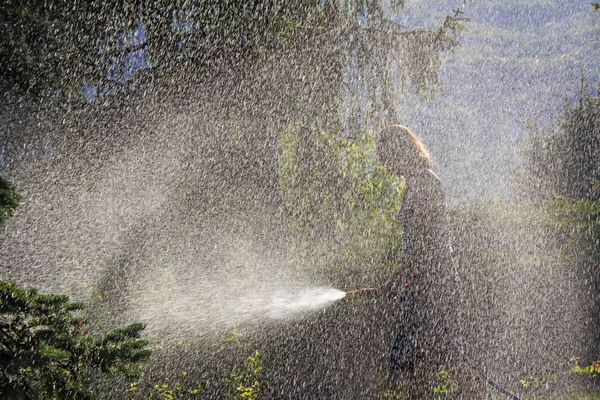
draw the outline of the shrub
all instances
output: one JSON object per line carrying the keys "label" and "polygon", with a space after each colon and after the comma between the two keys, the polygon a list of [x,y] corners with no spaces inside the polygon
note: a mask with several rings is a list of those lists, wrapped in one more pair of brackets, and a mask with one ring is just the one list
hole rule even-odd
{"label": "shrub", "polygon": [[366,131],[356,138],[344,138],[340,132],[332,132],[309,128],[303,125],[291,127],[279,135],[281,144],[278,159],[278,173],[285,206],[287,225],[295,240],[294,246],[295,262],[303,267],[319,265],[319,269],[326,269],[326,273],[336,271],[336,266],[343,266],[345,273],[353,270],[361,272],[390,271],[396,268],[393,258],[401,248],[401,231],[396,221],[396,216],[401,204],[404,182],[398,177],[388,174],[375,157],[375,142],[371,131]]}
{"label": "shrub", "polygon": [[85,319],[75,314],[85,307],[80,303],[72,303],[66,295],[41,294],[35,289],[22,289],[13,281],[0,281],[0,372],[0,397],[15,399],[42,398],[65,399],[96,399],[96,394],[88,388],[87,381],[93,374],[119,374],[129,379],[138,377],[141,372],[139,368],[140,363],[148,359],[151,353],[147,341],[140,339],[140,333],[145,326],[138,323],[116,329],[102,336],[95,337],[87,332]]}

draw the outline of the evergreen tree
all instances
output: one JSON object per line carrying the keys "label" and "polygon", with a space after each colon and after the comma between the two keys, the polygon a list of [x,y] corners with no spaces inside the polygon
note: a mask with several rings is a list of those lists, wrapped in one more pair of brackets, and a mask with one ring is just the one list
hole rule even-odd
{"label": "evergreen tree", "polygon": [[[548,236],[557,239],[561,265],[595,283],[589,287],[589,300],[596,308],[600,306],[600,292],[598,287],[600,268],[600,98],[582,89],[579,100],[575,103],[566,102],[563,115],[557,119],[557,123],[552,132],[543,132],[539,127],[532,125],[529,145],[524,154],[524,172],[521,178],[521,191],[526,199],[532,199],[536,209],[542,210],[548,223]],[[593,362],[593,354],[586,354],[584,363],[591,365],[584,368],[577,365],[574,372],[595,376],[598,362]],[[589,324],[596,329],[600,324],[596,311]],[[597,348],[597,342],[589,347]]]}
{"label": "evergreen tree", "polygon": [[[566,102],[563,115],[557,122],[557,126],[552,133],[543,132],[535,125],[531,126],[530,143],[524,153],[524,191],[538,200],[547,200],[557,196],[581,200],[588,200],[593,201],[600,200],[600,191],[596,183],[600,180],[600,99],[583,90],[577,103]],[[532,185],[536,190],[531,190]]]}
{"label": "evergreen tree", "polygon": [[15,212],[21,197],[17,191],[7,181],[0,177],[0,226],[6,225],[8,219],[13,216]]}
{"label": "evergreen tree", "polygon": [[[137,378],[140,374],[140,363],[147,360],[151,353],[146,340],[140,339],[140,332],[146,327],[138,322],[115,330],[103,336],[90,335],[86,327],[86,319],[76,314],[84,309],[84,304],[70,302],[68,296],[52,294],[41,294],[35,289],[23,289],[14,282],[2,280],[0,284],[0,398],[21,399],[94,399],[96,395],[89,388],[89,379],[99,372],[105,374],[121,374],[128,378]],[[7,219],[13,214],[21,197],[7,181],[0,179],[0,223],[5,224]]]}
{"label": "evergreen tree", "polygon": [[140,376],[139,364],[149,358],[151,352],[148,348],[148,342],[140,338],[140,332],[144,329],[144,325],[138,323],[117,329],[103,336],[96,337],[88,333],[85,318],[75,315],[85,307],[80,303],[72,303],[65,295],[41,294],[35,289],[23,289],[11,281],[0,281],[0,397],[19,399],[42,398],[75,399],[95,399],[95,395],[89,388],[89,380],[97,370],[105,374],[121,373],[127,378],[135,378]]}
{"label": "evergreen tree", "polygon": [[[36,96],[54,96],[57,90],[70,94],[70,101],[81,100],[81,84],[96,86],[98,92],[112,93],[127,81],[128,58],[144,57],[144,73],[136,73],[136,87],[148,82],[189,86],[190,82],[207,82],[224,75],[238,76],[242,82],[247,71],[276,54],[296,53],[309,60],[309,71],[293,69],[288,71],[311,76],[311,91],[325,92],[335,85],[337,91],[341,88],[347,60],[352,58],[361,71],[358,79],[364,82],[372,98],[390,112],[393,107],[393,88],[407,83],[423,94],[430,94],[440,86],[439,70],[442,53],[458,44],[455,39],[463,21],[460,10],[449,16],[437,29],[407,29],[392,21],[379,1],[257,0],[238,2],[225,2],[218,0],[197,0],[182,2],[146,1],[116,1],[67,3],[55,1],[43,2],[9,0],[0,10],[0,26],[4,34],[0,38],[0,84]],[[392,12],[400,12],[405,4],[402,0],[390,2]]]}

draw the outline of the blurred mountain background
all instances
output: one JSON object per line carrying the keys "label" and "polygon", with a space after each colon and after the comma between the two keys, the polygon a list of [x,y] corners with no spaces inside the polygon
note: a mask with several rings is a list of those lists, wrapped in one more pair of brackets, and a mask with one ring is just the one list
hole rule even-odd
{"label": "blurred mountain background", "polygon": [[[580,94],[582,81],[596,93],[598,84],[600,51],[600,14],[593,12],[589,1],[532,0],[513,0],[507,1],[480,0],[467,3],[464,16],[470,19],[460,40],[461,44],[454,53],[447,57],[441,68],[443,89],[435,98],[429,101],[410,94],[398,100],[399,122],[412,128],[416,133],[424,138],[434,157],[435,169],[447,184],[448,203],[452,205],[479,200],[486,200],[510,193],[509,182],[511,167],[516,167],[518,162],[517,154],[527,136],[526,123],[535,121],[542,126],[549,126],[553,121],[556,111],[563,108],[565,98],[574,99]],[[455,3],[450,0],[408,1],[403,14],[396,17],[396,21],[408,27],[431,27],[441,22]]]}

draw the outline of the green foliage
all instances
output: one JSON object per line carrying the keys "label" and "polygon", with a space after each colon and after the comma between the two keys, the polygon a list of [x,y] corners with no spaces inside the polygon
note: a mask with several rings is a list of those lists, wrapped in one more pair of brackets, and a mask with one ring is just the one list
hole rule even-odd
{"label": "green foliage", "polygon": [[544,204],[556,227],[564,232],[568,239],[564,241],[561,251],[562,255],[568,257],[595,263],[600,259],[600,247],[598,244],[598,238],[600,238],[600,200],[582,200],[563,197],[557,197]]}
{"label": "green foliage", "polygon": [[559,379],[557,374],[550,373],[546,373],[539,377],[531,375],[526,378],[519,380],[519,382],[523,389],[532,390],[538,389],[544,386],[548,387],[552,384],[556,384]]}
{"label": "green foliage", "polygon": [[574,363],[573,370],[576,374],[587,376],[593,378],[595,378],[600,375],[600,360],[595,360],[591,365],[583,367],[579,365],[579,357],[572,357],[571,360]]}
{"label": "green foliage", "polygon": [[[124,388],[124,395],[118,396],[115,392],[114,396],[130,400],[139,399],[151,399],[168,400],[185,398],[220,399],[245,399],[258,400],[264,398],[262,385],[263,369],[262,356],[247,336],[236,331],[232,331],[214,343],[215,337],[207,341],[198,342],[177,350],[178,357],[172,354],[165,355],[158,352],[153,355],[153,363],[149,366],[146,374],[141,379],[130,382]],[[199,352],[202,356],[189,363],[184,360],[188,355]],[[180,345],[170,342],[169,351],[173,350]],[[177,360],[175,367],[166,367],[173,359]]]}
{"label": "green foliage", "polygon": [[534,123],[530,124],[530,144],[524,152],[525,181],[526,191],[533,185],[536,190],[534,195],[537,200],[545,200],[557,196],[585,200],[600,200],[600,188],[593,182],[600,181],[600,171],[597,167],[597,161],[600,156],[600,99],[591,95],[582,87],[580,97],[577,103],[566,102],[563,115],[558,119],[556,129],[551,133],[544,132]]}
{"label": "green foliage", "polygon": [[76,314],[84,309],[83,304],[70,302],[67,296],[42,294],[35,289],[23,289],[11,281],[0,281],[0,369],[3,373],[0,377],[0,395],[5,398],[93,399],[97,397],[85,383],[88,376],[97,372],[104,374],[120,374],[129,380],[140,376],[140,363],[147,360],[151,354],[147,341],[140,339],[140,332],[146,327],[141,324],[133,324],[113,331],[103,336],[95,337],[87,332],[85,319]]}
{"label": "green foliage", "polygon": [[579,394],[573,397],[574,400],[600,400],[600,394],[596,393],[590,393],[588,394]]}
{"label": "green foliage", "polygon": [[[101,46],[99,38],[112,32],[107,23],[115,9],[108,7],[104,10],[89,3],[70,4],[62,2],[39,2],[31,0],[7,0],[0,9],[0,26],[3,33],[0,37],[0,77],[17,90],[35,95],[50,95],[57,89],[73,89],[73,83],[80,83],[85,76],[98,76],[100,72],[104,72],[106,64],[97,60]],[[90,18],[93,14],[95,19]]]}
{"label": "green foliage", "polygon": [[375,158],[374,138],[370,132],[365,132],[360,138],[346,139],[339,133],[313,129],[303,126],[295,126],[280,134],[281,145],[278,160],[278,173],[284,200],[288,226],[295,239],[296,262],[304,266],[345,266],[347,271],[355,269],[365,272],[377,265],[392,269],[391,257],[397,254],[401,245],[401,232],[395,219],[401,203],[404,184],[399,178],[388,174]]}
{"label": "green foliage", "polygon": [[[430,375],[427,384],[431,394],[431,399],[439,399],[448,397],[457,391],[458,385],[451,375],[447,367],[443,365],[438,367],[438,371]],[[371,400],[400,400],[404,399],[402,388],[390,387],[390,381],[386,377],[385,380],[378,385],[381,388],[371,395]],[[408,389],[405,386],[404,389]]]}
{"label": "green foliage", "polygon": [[446,366],[440,366],[436,378],[435,386],[433,388],[433,393],[438,396],[455,392],[458,386],[456,382],[450,377],[450,374]]}
{"label": "green foliage", "polygon": [[9,218],[13,216],[16,210],[21,199],[21,197],[14,188],[7,181],[0,177],[0,226],[5,226]]}
{"label": "green foliage", "polygon": [[257,400],[263,399],[262,390],[260,379],[262,372],[261,356],[259,351],[255,350],[254,354],[248,356],[241,370],[232,372],[225,379],[227,384],[227,389],[225,394],[225,398],[230,399]]}
{"label": "green foliage", "polygon": [[[54,1],[48,2],[8,0],[0,9],[0,26],[3,33],[0,37],[0,77],[17,90],[35,95],[52,95],[56,89],[68,90],[74,95],[78,94],[83,81],[108,84],[107,65],[116,70],[122,69],[127,54],[142,49],[149,58],[155,73],[172,73],[176,67],[185,68],[189,63],[197,71],[212,62],[231,65],[238,60],[255,56],[257,47],[264,46],[278,32],[276,24],[289,18],[302,19],[321,2],[316,0],[281,2],[257,0],[241,2],[201,1],[176,2],[154,1],[116,1],[68,3]],[[129,36],[138,29],[140,22],[146,26],[147,42],[134,46],[127,43]],[[179,44],[185,41],[186,49],[183,53]]]}
{"label": "green foliage", "polygon": [[372,400],[401,400],[404,398],[402,392],[399,390],[394,389],[390,389],[388,388],[375,393],[371,397]]}
{"label": "green foliage", "polygon": [[545,210],[555,227],[561,230],[567,238],[561,246],[562,255],[577,260],[591,266],[600,266],[598,262],[600,253],[600,171],[597,166],[600,155],[600,99],[591,95],[584,87],[582,82],[580,97],[577,103],[566,102],[563,115],[558,119],[556,128],[550,134],[542,132],[535,123],[529,126],[531,132],[530,145],[524,152],[524,166],[525,172],[521,177],[522,192],[538,206]]}
{"label": "green foliage", "polygon": [[[530,125],[531,134],[530,145],[525,151],[525,173],[521,178],[522,187],[529,186],[522,191],[537,204],[545,209],[556,227],[564,231],[569,239],[564,242],[561,250],[564,256],[582,261],[589,265],[599,266],[598,262],[600,251],[599,241],[600,237],[600,171],[597,166],[600,155],[600,99],[591,95],[584,90],[583,83],[579,101],[574,104],[567,101],[563,116],[558,120],[556,129],[550,134],[540,132],[540,128],[534,124]],[[532,185],[536,191],[531,191]]]}
{"label": "green foliage", "polygon": [[[521,178],[522,191],[527,199],[531,200],[531,207],[544,217],[552,236],[557,239],[561,265],[566,267],[571,266],[584,267],[589,270],[600,268],[600,171],[597,166],[600,153],[600,99],[591,95],[585,88],[582,81],[579,101],[575,103],[566,102],[563,115],[557,119],[556,127],[549,133],[542,131],[535,123],[529,126],[531,134],[530,145],[525,151],[525,173]],[[575,357],[570,360],[574,362],[573,371],[577,374],[595,378],[600,370],[600,361],[596,361],[591,365],[583,367],[579,365],[579,359]],[[519,382],[524,388],[531,390],[557,380],[556,375],[547,375],[540,378],[532,376]]]}
{"label": "green foliage", "polygon": [[[82,83],[97,87],[98,96],[159,84],[176,84],[187,78],[194,81],[213,80],[217,71],[247,81],[247,73],[260,59],[265,60],[276,54],[285,54],[285,62],[277,63],[277,68],[292,69],[301,80],[283,93],[293,101],[303,101],[297,94],[310,87],[310,98],[325,105],[322,110],[339,110],[332,100],[344,85],[344,76],[350,57],[355,58],[356,72],[366,84],[364,88],[373,106],[368,112],[372,121],[381,121],[381,111],[394,112],[395,89],[404,90],[409,85],[422,95],[431,97],[442,87],[439,72],[443,52],[454,48],[465,21],[460,8],[435,29],[407,29],[392,21],[385,7],[378,1],[353,0],[349,1],[293,0],[289,1],[251,0],[242,2],[204,1],[167,2],[163,1],[114,1],[69,3],[10,0],[0,11],[0,26],[5,34],[0,37],[0,83],[35,96],[58,96],[59,91],[70,102],[83,101]],[[147,61],[133,78],[124,72],[130,65],[127,60],[134,53]],[[145,41],[140,44],[129,39],[144,25]],[[392,0],[389,5],[393,11],[402,12],[405,0]],[[368,14],[368,27],[358,21],[357,12]],[[398,86],[396,78],[403,82]]]}
{"label": "green foliage", "polygon": [[[173,382],[171,382],[169,376],[166,376],[163,384],[155,384],[153,387],[159,400],[171,400],[181,398],[194,398],[200,396],[202,385],[197,381],[195,389],[185,389],[180,377]],[[133,394],[137,393],[137,383],[134,384],[127,390]],[[181,372],[181,377],[185,377],[187,374],[186,370]]]}

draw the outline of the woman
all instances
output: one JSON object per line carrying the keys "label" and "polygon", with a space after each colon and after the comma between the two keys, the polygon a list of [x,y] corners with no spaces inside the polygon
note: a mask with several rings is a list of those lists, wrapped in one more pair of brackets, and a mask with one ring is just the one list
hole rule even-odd
{"label": "woman", "polygon": [[399,125],[391,125],[380,134],[377,141],[377,153],[382,164],[388,172],[405,178],[406,186],[402,206],[398,216],[398,222],[403,230],[401,259],[399,267],[392,280],[381,288],[374,290],[381,294],[396,297],[403,300],[403,317],[389,359],[390,370],[401,370],[412,377],[410,386],[413,390],[413,398],[427,395],[429,375],[435,372],[440,365],[444,364],[445,358],[440,336],[436,333],[444,322],[445,304],[446,278],[450,269],[450,248],[445,232],[445,198],[442,184],[438,177],[433,173],[431,157],[419,138],[406,127]]}

